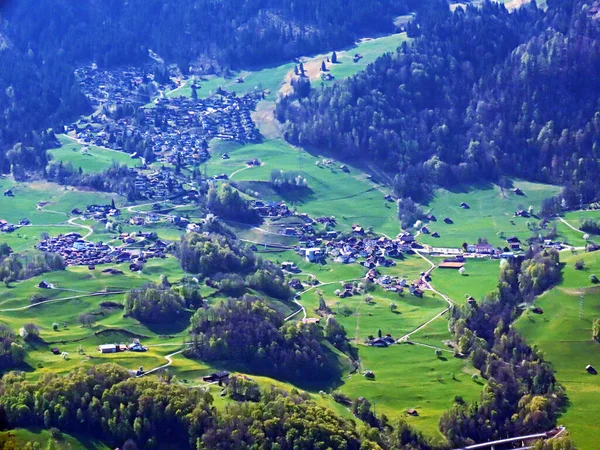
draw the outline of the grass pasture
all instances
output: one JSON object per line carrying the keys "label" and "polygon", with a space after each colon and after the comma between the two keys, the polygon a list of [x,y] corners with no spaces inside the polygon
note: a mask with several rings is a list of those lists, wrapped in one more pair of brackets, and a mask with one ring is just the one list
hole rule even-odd
{"label": "grass pasture", "polygon": [[[136,167],[141,165],[139,159],[133,159],[126,153],[93,145],[84,145],[80,144],[71,137],[64,135],[57,135],[58,138],[62,145],[59,149],[48,150],[53,159],[65,163],[71,163],[75,170],[81,169],[87,173],[97,173],[109,168],[114,162],[131,167]],[[84,146],[88,149],[85,153],[81,153]]]}
{"label": "grass pasture", "polygon": [[[585,367],[589,364],[600,368],[600,344],[592,339],[592,321],[600,316],[600,289],[589,282],[589,274],[600,273],[600,256],[597,252],[587,254],[571,255],[561,258],[566,264],[563,270],[563,282],[537,299],[534,304],[542,309],[544,314],[538,315],[527,310],[515,324],[518,331],[523,334],[529,343],[537,346],[554,366],[558,381],[565,387],[569,402],[566,412],[559,418],[559,422],[567,427],[571,436],[578,448],[585,449],[596,448],[598,440],[598,421],[600,417],[596,406],[600,401],[600,384],[598,377],[587,373]],[[582,258],[586,264],[583,271],[574,270],[574,262]],[[580,296],[583,292],[584,296],[582,311],[580,307]]]}
{"label": "grass pasture", "polygon": [[[500,268],[500,261],[486,258],[487,259],[478,259],[473,258],[468,259],[464,267],[466,271],[464,275],[460,275],[456,269],[435,269],[432,273],[432,284],[436,289],[450,297],[456,304],[465,304],[469,295],[474,297],[477,301],[481,301],[485,296],[497,288]],[[441,262],[441,259],[433,262]]]}
{"label": "grass pasture", "polygon": [[48,441],[52,441],[52,448],[58,450],[108,450],[111,448],[99,441],[85,436],[79,436],[63,433],[61,438],[57,439],[53,438],[49,430],[34,428],[23,429],[18,428],[13,430],[0,432],[0,448],[22,448],[27,443],[35,443],[39,444],[40,448],[46,448]]}
{"label": "grass pasture", "polygon": [[[555,195],[560,191],[559,187],[520,181],[515,181],[514,186],[521,189],[525,195],[517,195],[510,190],[502,189],[498,186],[490,184],[483,186],[466,187],[461,191],[451,192],[440,188],[428,204],[423,205],[423,209],[431,212],[438,220],[429,224],[432,233],[437,231],[441,237],[435,238],[430,235],[423,235],[419,237],[422,242],[435,247],[460,247],[463,242],[476,243],[478,238],[487,238],[491,245],[504,247],[506,243],[501,236],[509,237],[515,235],[524,240],[531,236],[532,232],[527,228],[527,222],[539,222],[539,219],[531,218],[514,217],[514,212],[521,209],[527,210],[532,205],[535,213],[539,208],[543,199]],[[463,201],[471,207],[464,210],[459,206]],[[443,223],[446,217],[451,218],[454,223],[450,224]]]}
{"label": "grass pasture", "polygon": [[[375,407],[377,414],[386,414],[392,423],[401,416],[418,429],[439,442],[443,442],[443,437],[438,429],[439,416],[453,405],[455,396],[461,396],[466,402],[477,400],[483,385],[471,379],[471,375],[475,373],[468,361],[454,358],[450,352],[440,358],[436,357],[433,349],[409,344],[399,344],[386,348],[361,347],[359,351],[363,370],[373,370],[376,380],[368,380],[359,373],[353,374],[339,390],[353,398],[362,396],[368,399]],[[418,410],[418,417],[409,416],[406,412],[410,407]]]}
{"label": "grass pasture", "polygon": [[[210,176],[225,173],[237,184],[242,191],[253,194],[258,193],[256,197],[267,201],[284,200],[291,206],[314,217],[323,216],[335,216],[341,229],[347,229],[353,224],[358,222],[365,227],[372,227],[379,232],[395,237],[399,230],[395,205],[384,200],[384,189],[368,181],[365,174],[357,168],[348,165],[349,174],[339,169],[341,163],[337,162],[327,166],[315,164],[324,158],[314,156],[278,140],[268,140],[261,143],[252,145],[219,147],[213,151],[213,157],[207,164],[207,171]],[[287,196],[276,193],[270,188],[271,170],[297,171],[307,179],[308,189],[300,194]],[[259,167],[246,168],[245,161],[256,158],[266,163]],[[221,149],[229,153],[230,159],[222,160],[217,154]]]}

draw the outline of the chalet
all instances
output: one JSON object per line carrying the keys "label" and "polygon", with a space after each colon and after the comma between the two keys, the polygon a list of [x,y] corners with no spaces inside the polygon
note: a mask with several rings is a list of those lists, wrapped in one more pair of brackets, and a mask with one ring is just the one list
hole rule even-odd
{"label": "chalet", "polygon": [[20,220],[19,223],[20,226],[27,226],[31,224],[30,220],[26,218],[24,218]]}
{"label": "chalet", "polygon": [[494,247],[489,244],[476,244],[475,247],[475,253],[480,254],[493,254],[494,252]]}
{"label": "chalet", "polygon": [[523,196],[524,196],[524,192],[520,189],[518,188],[514,188],[513,191],[516,195]]}
{"label": "chalet", "polygon": [[227,371],[218,371],[220,372],[213,373],[207,376],[203,376],[203,381],[210,383],[217,383],[220,385],[229,381],[230,373]]}
{"label": "chalet", "polygon": [[384,339],[380,338],[376,338],[371,340],[370,339],[369,344],[370,346],[384,348],[389,346],[389,345]]}
{"label": "chalet", "polygon": [[514,213],[515,218],[516,217],[518,217],[529,218],[530,216],[529,212],[525,210],[519,210]]}
{"label": "chalet", "polygon": [[468,304],[472,306],[477,306],[477,303],[475,299],[473,298],[475,297],[469,296],[467,300]]}
{"label": "chalet", "polygon": [[519,238],[515,236],[511,236],[511,237],[506,238],[506,242],[510,244],[511,243],[520,243],[520,239]]}
{"label": "chalet", "polygon": [[464,209],[470,209],[470,206],[465,202],[461,202],[460,205],[461,208]]}
{"label": "chalet", "polygon": [[384,198],[386,201],[393,202],[394,200],[393,196],[390,194],[386,194]]}
{"label": "chalet", "polygon": [[412,408],[411,408],[407,410],[407,414],[411,416],[415,416],[415,417],[419,415],[417,410]]}
{"label": "chalet", "polygon": [[4,191],[4,196],[7,197],[14,197],[14,194],[12,190],[10,189]]}
{"label": "chalet", "polygon": [[596,369],[591,365],[587,365],[586,367],[586,371],[590,374],[596,375],[598,373]]}
{"label": "chalet", "polygon": [[119,350],[118,349],[117,345],[113,344],[102,344],[98,346],[98,350],[99,352],[104,354],[109,353],[115,353]]}
{"label": "chalet", "polygon": [[51,347],[51,352],[55,355],[60,355],[61,353],[59,348],[57,347],[53,347],[52,349]]}
{"label": "chalet", "polygon": [[438,232],[436,232],[438,231],[434,232],[430,235],[435,238],[439,238],[440,236]]}
{"label": "chalet", "polygon": [[137,338],[136,340],[127,346],[127,348],[129,351],[140,352],[144,352],[148,350],[148,348],[144,346],[143,347]]}
{"label": "chalet", "polygon": [[344,164],[343,163],[340,167],[340,171],[341,170],[344,172],[348,173],[349,171],[348,167]]}
{"label": "chalet", "polygon": [[293,279],[288,283],[291,288],[298,290],[303,290],[304,288],[304,287],[300,281],[299,279]]}
{"label": "chalet", "polygon": [[424,217],[429,221],[433,222],[437,221],[436,215],[435,217],[433,214],[428,214]]}
{"label": "chalet", "polygon": [[53,289],[53,285],[50,283],[44,280],[38,284],[39,289],[40,288],[45,289]]}
{"label": "chalet", "polygon": [[290,272],[297,272],[298,270],[297,266],[292,262],[285,262],[281,263],[281,269]]}
{"label": "chalet", "polygon": [[410,289],[410,293],[415,296],[421,298],[423,297],[423,291],[417,287],[415,286],[411,286]]}
{"label": "chalet", "polygon": [[447,217],[445,218],[444,219],[444,223],[449,224],[453,224],[453,220],[451,218]]}
{"label": "chalet", "polygon": [[428,227],[424,226],[425,227],[422,227],[420,231],[422,232],[420,233],[426,234],[430,234],[430,231]]}

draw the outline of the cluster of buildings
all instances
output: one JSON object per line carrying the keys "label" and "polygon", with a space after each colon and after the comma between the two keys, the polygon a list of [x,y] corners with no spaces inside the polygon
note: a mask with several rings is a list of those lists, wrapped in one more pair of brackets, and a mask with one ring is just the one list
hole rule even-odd
{"label": "cluster of buildings", "polygon": [[[96,108],[105,105],[109,107],[127,103],[139,104],[143,104],[145,96],[141,94],[140,89],[143,85],[153,83],[155,90],[164,90],[167,86],[154,83],[155,79],[150,67],[128,67],[113,69],[98,69],[95,64],[79,68],[74,72],[79,81],[81,90],[88,98],[92,105]],[[173,88],[177,87],[176,82],[171,82],[168,87]]]}
{"label": "cluster of buildings", "polygon": [[[63,257],[66,264],[72,266],[88,266],[90,270],[95,269],[95,265],[113,263],[130,263],[130,270],[135,271],[141,270],[143,263],[150,258],[166,258],[168,243],[158,240],[146,246],[131,251],[120,247],[112,247],[104,243],[87,241],[78,233],[68,233],[40,241],[35,247],[41,251],[58,254]],[[125,244],[128,236],[123,236],[122,239]],[[148,233],[149,238],[153,233]]]}
{"label": "cluster of buildings", "polygon": [[[125,141],[143,142],[144,153],[151,149],[157,161],[179,166],[198,165],[209,159],[208,143],[212,138],[242,142],[254,142],[260,140],[260,134],[251,117],[251,113],[265,94],[260,90],[241,96],[219,89],[218,94],[205,99],[190,98],[181,96],[172,98],[162,97],[155,100],[152,107],[139,106],[135,115],[131,113],[121,117],[113,117],[109,110],[91,116],[89,120],[84,118],[76,125],[69,126],[67,131],[73,131],[78,139],[84,142],[107,148],[130,153],[132,158],[144,156],[123,148]],[[98,71],[87,67],[78,71],[83,90],[93,103],[104,104],[141,103],[135,99],[139,96],[139,86],[151,80],[151,75],[144,75],[132,69],[119,69],[112,71]]]}
{"label": "cluster of buildings", "polygon": [[148,350],[148,348],[142,345],[138,339],[134,339],[133,342],[128,345],[122,343],[120,344],[102,344],[98,346],[98,351],[103,354],[110,353],[114,353],[126,351],[140,352],[144,352]]}
{"label": "cluster of buildings", "polygon": [[11,233],[15,231],[21,227],[21,226],[25,226],[30,225],[30,221],[27,219],[23,219],[18,223],[20,224],[12,224],[3,219],[0,219],[0,232],[9,233]]}
{"label": "cluster of buildings", "polygon": [[71,214],[77,216],[82,216],[89,220],[95,220],[99,221],[106,220],[110,217],[118,217],[121,213],[119,209],[113,204],[107,204],[103,205],[99,204],[93,204],[87,206],[85,211],[81,211],[78,207],[71,210]]}
{"label": "cluster of buildings", "polygon": [[251,202],[251,208],[257,211],[261,217],[266,218],[281,218],[290,217],[294,215],[287,205],[283,202],[266,202],[259,200],[255,200]]}
{"label": "cluster of buildings", "polygon": [[142,198],[158,200],[173,199],[188,194],[173,172],[166,170],[161,170],[146,174],[140,173],[134,169],[130,169],[135,175],[134,185],[137,198]]}

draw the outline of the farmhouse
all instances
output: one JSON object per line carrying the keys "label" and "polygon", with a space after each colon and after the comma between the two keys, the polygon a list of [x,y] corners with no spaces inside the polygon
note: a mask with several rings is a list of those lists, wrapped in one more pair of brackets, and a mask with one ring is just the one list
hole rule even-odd
{"label": "farmhouse", "polygon": [[115,353],[119,350],[118,349],[117,345],[113,344],[102,344],[98,346],[98,351],[103,354],[108,353]]}
{"label": "farmhouse", "polygon": [[220,385],[229,381],[230,373],[227,371],[218,371],[220,372],[213,373],[207,376],[203,376],[203,381],[211,383],[218,382],[219,386]]}

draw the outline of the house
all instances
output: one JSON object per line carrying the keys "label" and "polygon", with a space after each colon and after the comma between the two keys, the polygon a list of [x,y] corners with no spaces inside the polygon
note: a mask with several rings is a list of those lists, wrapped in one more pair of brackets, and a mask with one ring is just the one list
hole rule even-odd
{"label": "house", "polygon": [[384,339],[380,338],[376,338],[369,341],[369,345],[374,347],[378,347],[382,348],[390,346],[389,345]]}
{"label": "house", "polygon": [[475,247],[475,253],[480,254],[493,254],[494,252],[494,247],[489,244],[476,244]]}
{"label": "house", "polygon": [[451,218],[447,217],[445,218],[444,219],[444,223],[449,224],[453,224],[453,220]]}
{"label": "house", "polygon": [[52,284],[47,282],[48,281],[42,280],[38,285],[39,288],[46,289],[52,289],[53,287],[53,285]]}
{"label": "house", "polygon": [[461,202],[460,207],[463,209],[470,209],[470,206],[465,202]]}
{"label": "house", "polygon": [[14,197],[14,194],[12,190],[8,189],[9,190],[4,191],[4,196],[7,197]]}
{"label": "house", "polygon": [[515,236],[511,236],[506,239],[507,243],[520,243],[520,239],[519,238]]}
{"label": "house", "polygon": [[127,349],[131,351],[138,352],[144,352],[148,350],[148,348],[144,346],[143,347],[137,338],[135,341],[127,346]]}
{"label": "house", "polygon": [[323,251],[319,248],[305,248],[304,251],[306,259],[310,262],[316,262],[320,261],[323,257]]}
{"label": "house", "polygon": [[298,270],[298,269],[295,264],[296,263],[290,262],[284,262],[282,263],[281,264],[281,269],[284,270],[291,272],[297,272]]}
{"label": "house", "polygon": [[230,159],[230,155],[229,157],[228,153],[223,153],[221,156],[221,157],[223,160],[227,160]]}
{"label": "house", "polygon": [[58,355],[61,354],[61,353],[58,347],[53,347],[52,349],[51,347],[51,351],[54,355]]}
{"label": "house", "polygon": [[516,195],[523,196],[524,196],[524,192],[520,189],[518,188],[514,188],[513,191]]}
{"label": "house", "polygon": [[418,411],[415,409],[411,408],[407,410],[407,414],[408,414],[412,416],[416,416],[414,417],[418,416]]}
{"label": "house", "polygon": [[424,226],[421,228],[421,232],[424,234],[430,234],[430,231],[428,227]]}
{"label": "house", "polygon": [[288,283],[291,288],[298,290],[302,290],[304,287],[300,281],[299,279],[293,279]]}
{"label": "house", "polygon": [[227,382],[229,379],[230,373],[227,371],[218,371],[220,372],[213,373],[207,376],[203,376],[203,381],[211,383],[218,382],[220,386],[223,382]]}
{"label": "house", "polygon": [[598,373],[596,369],[591,365],[587,365],[586,367],[586,371],[590,374],[596,375]]}
{"label": "house", "polygon": [[115,353],[119,350],[115,344],[102,344],[98,346],[98,351],[103,354],[108,353]]}
{"label": "house", "polygon": [[430,235],[435,238],[439,238],[440,236],[438,232],[436,232],[438,231],[434,232]]}

